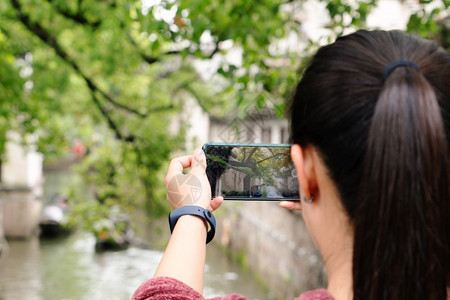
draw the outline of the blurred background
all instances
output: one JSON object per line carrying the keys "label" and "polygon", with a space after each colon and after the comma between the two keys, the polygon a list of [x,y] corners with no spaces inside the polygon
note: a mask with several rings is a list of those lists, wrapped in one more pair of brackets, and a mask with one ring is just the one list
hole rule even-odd
{"label": "blurred background", "polygon": [[[163,180],[170,158],[189,153],[206,142],[288,143],[288,125],[284,116],[285,104],[309,59],[319,47],[358,29],[399,29],[433,40],[450,50],[450,0],[297,0],[223,1],[184,0],[2,0],[0,4],[0,299],[129,299],[140,283],[152,277],[169,236],[166,216],[170,209],[166,202]],[[217,212],[218,232],[214,241],[208,248],[205,297],[220,296],[234,292],[242,293],[250,299],[291,299],[305,290],[327,286],[320,256],[309,239],[299,213],[283,211],[274,203],[226,203]]]}

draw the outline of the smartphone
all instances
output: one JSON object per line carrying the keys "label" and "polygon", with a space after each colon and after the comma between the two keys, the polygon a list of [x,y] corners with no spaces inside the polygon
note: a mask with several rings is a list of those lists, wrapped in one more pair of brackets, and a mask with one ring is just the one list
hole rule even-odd
{"label": "smartphone", "polygon": [[290,156],[290,145],[278,144],[244,144],[211,143],[203,145],[202,149],[206,153],[207,165],[206,171],[211,187],[211,192],[212,198],[221,195],[226,200],[261,201],[277,201],[284,200],[299,201],[299,188],[296,170]]}

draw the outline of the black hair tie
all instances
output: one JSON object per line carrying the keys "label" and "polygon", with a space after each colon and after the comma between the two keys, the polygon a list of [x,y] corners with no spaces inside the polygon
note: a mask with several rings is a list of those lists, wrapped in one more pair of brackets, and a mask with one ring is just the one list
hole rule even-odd
{"label": "black hair tie", "polygon": [[399,60],[391,63],[387,66],[383,72],[383,81],[384,83],[389,76],[396,68],[401,67],[409,67],[413,68],[418,71],[419,71],[419,67],[415,63],[408,60]]}

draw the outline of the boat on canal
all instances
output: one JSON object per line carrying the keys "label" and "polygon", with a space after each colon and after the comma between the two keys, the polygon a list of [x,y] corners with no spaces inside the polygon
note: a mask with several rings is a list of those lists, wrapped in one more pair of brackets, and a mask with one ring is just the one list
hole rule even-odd
{"label": "boat on canal", "polygon": [[51,200],[43,207],[39,222],[40,232],[40,236],[44,238],[49,238],[62,236],[67,234],[72,231],[68,223],[67,214],[69,210],[69,206],[67,198],[61,195],[56,195],[51,198]]}
{"label": "boat on canal", "polygon": [[132,242],[134,234],[130,224],[130,219],[128,214],[121,212],[118,207],[112,207],[109,217],[98,220],[93,225],[94,229],[94,233],[96,240],[95,248],[96,252],[126,250]]}

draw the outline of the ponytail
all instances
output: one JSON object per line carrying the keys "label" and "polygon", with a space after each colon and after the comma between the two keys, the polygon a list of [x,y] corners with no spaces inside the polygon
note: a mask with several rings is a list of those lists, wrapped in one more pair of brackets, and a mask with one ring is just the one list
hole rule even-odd
{"label": "ponytail", "polygon": [[[353,271],[353,283],[354,299],[445,299],[450,277],[450,154],[449,150],[450,124],[450,54],[432,42],[395,31],[360,31],[340,38],[335,43],[321,48],[314,57],[298,85],[290,108],[291,130],[291,141],[302,145],[311,144],[318,150],[339,192],[343,206],[354,228]],[[402,62],[392,67],[393,60]]]}
{"label": "ponytail", "polygon": [[355,215],[355,237],[353,265],[355,299],[446,299],[446,282],[449,258],[447,250],[450,241],[448,227],[450,205],[449,177],[450,173],[449,156],[446,133],[438,102],[432,87],[421,73],[410,66],[397,68],[387,79],[379,95],[370,127],[365,158],[359,206]]}

